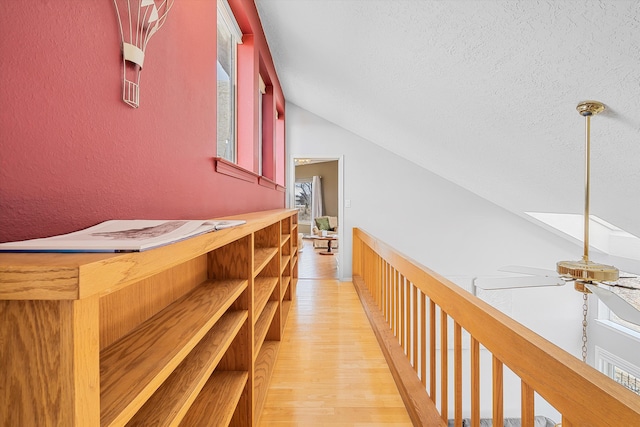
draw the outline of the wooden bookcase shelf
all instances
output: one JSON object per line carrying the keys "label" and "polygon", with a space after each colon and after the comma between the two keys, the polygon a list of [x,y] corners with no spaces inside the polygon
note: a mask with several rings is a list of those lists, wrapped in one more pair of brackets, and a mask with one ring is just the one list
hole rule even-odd
{"label": "wooden bookcase shelf", "polygon": [[266,337],[273,320],[275,314],[279,306],[277,301],[269,301],[266,306],[255,325],[254,340],[254,345],[257,353],[260,348]]}
{"label": "wooden bookcase shelf", "polygon": [[226,426],[231,424],[232,418],[237,412],[238,404],[246,387],[248,379],[248,373],[243,371],[222,371],[218,372],[214,372],[195,402],[191,407],[180,425],[186,427],[198,426],[201,427],[211,427]]}
{"label": "wooden bookcase shelf", "polygon": [[291,281],[291,278],[288,276],[282,276],[281,298],[282,299],[284,298],[286,293],[289,288],[289,285]]}
{"label": "wooden bookcase shelf", "polygon": [[175,302],[133,331],[101,352],[100,359],[101,426],[123,425],[158,387],[174,370],[247,287],[247,281],[235,280],[222,282],[207,282]]}
{"label": "wooden bookcase shelf", "polygon": [[175,425],[186,415],[185,411],[196,398],[213,372],[217,365],[244,323],[247,319],[247,311],[228,311],[209,333],[185,359],[181,364],[150,398],[127,425],[132,426],[148,426]]}
{"label": "wooden bookcase shelf", "polygon": [[297,237],[297,210],[274,210],[230,217],[248,221],[243,225],[206,234],[141,253],[105,254],[0,254],[0,335],[6,387],[0,387],[0,425],[61,425],[74,427],[155,425],[160,426],[254,426],[258,421],[297,281]]}
{"label": "wooden bookcase shelf", "polygon": [[273,258],[278,252],[278,247],[270,247],[266,248],[254,248],[254,275],[259,274],[263,269]]}
{"label": "wooden bookcase shelf", "polygon": [[268,277],[264,278],[256,278],[254,284],[254,300],[255,314],[256,318],[260,315],[272,294],[274,290],[278,284],[278,278],[272,277]]}
{"label": "wooden bookcase shelf", "polygon": [[280,343],[277,341],[265,341],[261,347],[255,362],[254,383],[257,405],[257,412],[261,412],[267,392],[268,387],[275,363]]}

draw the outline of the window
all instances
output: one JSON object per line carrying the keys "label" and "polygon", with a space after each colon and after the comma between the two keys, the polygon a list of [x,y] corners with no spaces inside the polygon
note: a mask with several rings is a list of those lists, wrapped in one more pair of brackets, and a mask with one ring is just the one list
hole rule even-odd
{"label": "window", "polygon": [[637,367],[596,346],[596,358],[600,371],[622,385],[635,393],[640,395],[640,369]]}
{"label": "window", "polygon": [[217,15],[217,156],[236,163],[236,70],[237,46],[241,41],[242,35],[226,0],[218,0]]}
{"label": "window", "polygon": [[312,182],[311,178],[296,180],[295,185],[295,202],[296,208],[300,211],[298,216],[300,224],[310,224],[311,218],[311,209],[312,187]]}
{"label": "window", "polygon": [[263,136],[264,138],[263,123],[264,119],[263,102],[264,95],[266,94],[266,86],[262,77],[259,74],[259,84],[258,103],[259,101],[258,112],[259,115],[258,120],[258,128],[259,132],[258,141],[258,174],[263,176]]}

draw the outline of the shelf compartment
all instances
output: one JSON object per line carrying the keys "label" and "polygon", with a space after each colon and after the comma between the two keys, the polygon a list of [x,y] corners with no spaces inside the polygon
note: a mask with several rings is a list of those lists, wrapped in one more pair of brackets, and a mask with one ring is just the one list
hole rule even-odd
{"label": "shelf compartment", "polygon": [[219,362],[235,338],[248,317],[247,310],[228,311],[212,328],[202,340],[145,404],[126,426],[170,426],[175,425],[184,417],[190,406],[204,386]]}
{"label": "shelf compartment", "polygon": [[281,237],[281,246],[283,247],[289,242],[291,235],[289,234],[283,234]]}
{"label": "shelf compartment", "polygon": [[282,255],[281,258],[281,274],[284,274],[285,271],[288,265],[289,265],[290,257],[289,255]]}
{"label": "shelf compartment", "polygon": [[254,319],[258,318],[267,303],[278,283],[278,277],[257,277],[254,281],[254,312],[255,316]]}
{"label": "shelf compartment", "polygon": [[254,372],[254,383],[255,409],[254,416],[256,422],[259,417],[265,402],[269,384],[275,363],[280,343],[276,341],[265,341],[262,346],[255,363]]}
{"label": "shelf compartment", "polygon": [[254,276],[258,275],[264,268],[273,258],[278,252],[278,247],[270,247],[266,248],[254,248]]}
{"label": "shelf compartment", "polygon": [[216,371],[212,375],[183,419],[179,426],[217,427],[228,426],[231,421],[239,401],[246,386],[249,374],[245,371]]}
{"label": "shelf compartment", "polygon": [[135,413],[160,386],[247,287],[247,280],[207,281],[173,303],[124,337],[103,350],[100,355],[101,426],[122,425],[131,419]]}
{"label": "shelf compartment", "polygon": [[284,332],[284,328],[286,324],[286,320],[288,319],[288,315],[291,308],[292,303],[293,302],[289,300],[286,300],[282,301],[282,320],[283,318],[282,325],[282,332]]}
{"label": "shelf compartment", "polygon": [[269,301],[266,306],[255,325],[254,336],[254,344],[256,352],[260,349],[261,345],[265,338],[268,332],[275,314],[278,308],[278,301]]}
{"label": "shelf compartment", "polygon": [[287,292],[291,280],[290,276],[284,276],[282,277],[281,296],[280,295],[281,301],[285,296]]}

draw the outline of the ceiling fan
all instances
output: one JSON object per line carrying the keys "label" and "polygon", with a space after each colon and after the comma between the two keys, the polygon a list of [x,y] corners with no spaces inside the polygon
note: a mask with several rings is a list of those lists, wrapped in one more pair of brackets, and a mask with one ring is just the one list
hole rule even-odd
{"label": "ceiling fan", "polygon": [[[524,274],[527,276],[488,278],[478,277],[474,279],[474,287],[486,290],[491,290],[546,286],[561,286],[568,282],[574,282],[574,288],[583,294],[584,301],[583,310],[585,318],[583,332],[586,339],[586,311],[588,294],[595,294],[617,317],[640,326],[640,311],[628,302],[612,291],[611,288],[616,287],[638,290],[640,289],[618,283],[620,276],[619,269],[611,265],[601,264],[589,260],[589,228],[590,176],[590,119],[605,109],[605,105],[597,101],[582,101],[576,108],[580,115],[586,118],[585,186],[584,233],[584,251],[581,261],[559,261],[556,265],[556,271],[537,268],[518,266],[507,266],[500,269],[501,271]],[[608,259],[618,259],[626,265],[630,261],[608,255]],[[636,275],[640,272],[624,267]],[[586,349],[583,347],[583,358],[586,358]]]}

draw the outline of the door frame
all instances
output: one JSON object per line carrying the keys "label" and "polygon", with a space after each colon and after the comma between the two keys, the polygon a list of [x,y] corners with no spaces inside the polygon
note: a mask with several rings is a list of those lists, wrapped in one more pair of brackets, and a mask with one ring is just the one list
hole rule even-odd
{"label": "door frame", "polygon": [[334,156],[324,156],[304,155],[295,153],[289,156],[288,167],[288,182],[286,194],[286,203],[288,208],[295,209],[295,159],[308,159],[322,161],[338,161],[338,240],[340,245],[340,249],[337,253],[337,267],[338,277],[340,281],[349,280],[342,277],[343,269],[344,255],[345,251],[343,246],[345,242],[344,237],[345,224],[344,211],[344,171],[343,167],[344,163],[344,155]]}

